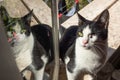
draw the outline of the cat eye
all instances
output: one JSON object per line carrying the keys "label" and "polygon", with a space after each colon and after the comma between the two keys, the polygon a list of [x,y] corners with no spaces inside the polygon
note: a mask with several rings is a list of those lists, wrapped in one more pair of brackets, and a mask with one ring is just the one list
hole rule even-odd
{"label": "cat eye", "polygon": [[25,33],[27,31],[25,30],[21,30],[21,33]]}
{"label": "cat eye", "polygon": [[92,38],[95,34],[96,33],[93,33],[89,34],[89,37]]}
{"label": "cat eye", "polygon": [[78,35],[81,37],[84,35],[80,32],[78,32]]}

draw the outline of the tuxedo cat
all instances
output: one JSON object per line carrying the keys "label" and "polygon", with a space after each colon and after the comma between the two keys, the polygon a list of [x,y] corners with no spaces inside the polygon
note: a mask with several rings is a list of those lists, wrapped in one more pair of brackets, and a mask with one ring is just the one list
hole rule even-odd
{"label": "tuxedo cat", "polygon": [[[90,21],[86,19],[79,14],[78,15],[79,21],[79,25],[77,26],[72,26],[70,27],[66,30],[65,31],[60,41],[60,55],[61,59],[65,62],[66,67],[67,79],[69,80],[95,80],[97,72],[103,67],[106,61],[107,53],[107,49],[108,45],[107,41],[108,35],[108,28],[109,18],[109,14],[108,10],[106,10],[102,12],[97,20],[98,21]],[[78,79],[78,78],[80,75],[81,77]]]}
{"label": "tuxedo cat", "polygon": [[51,45],[52,36],[51,27],[45,24],[42,24],[36,25],[32,27],[30,27],[31,18],[32,14],[32,11],[26,15],[22,17],[18,18],[14,18],[10,17],[6,10],[2,5],[0,9],[0,14],[4,23],[5,27],[5,30],[7,35],[8,41],[10,44],[11,48],[13,51],[13,53],[14,57],[18,57],[18,54],[21,54],[22,52],[23,56],[26,52],[30,54],[31,64],[25,69],[28,69],[32,71],[34,75],[35,80],[43,80],[45,66],[48,65],[46,64],[53,60],[54,57],[53,57]]}

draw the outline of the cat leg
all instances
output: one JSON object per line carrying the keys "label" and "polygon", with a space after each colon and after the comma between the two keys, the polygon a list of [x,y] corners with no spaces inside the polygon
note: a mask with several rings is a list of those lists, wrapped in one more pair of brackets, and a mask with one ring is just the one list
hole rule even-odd
{"label": "cat leg", "polygon": [[50,80],[50,75],[49,74],[45,72],[44,75],[43,80]]}
{"label": "cat leg", "polygon": [[32,71],[34,76],[34,80],[43,80],[44,75],[44,71],[48,60],[46,56],[43,55],[41,58],[41,60],[42,60],[44,64],[43,65],[39,70],[35,69],[34,65],[30,65],[31,69],[32,67],[31,71]]}
{"label": "cat leg", "polygon": [[34,76],[35,80],[43,80],[44,72],[45,66],[44,66],[39,70],[35,70],[34,72]]}
{"label": "cat leg", "polygon": [[67,75],[67,80],[75,80],[76,77],[75,74],[70,72],[66,69]]}
{"label": "cat leg", "polygon": [[23,80],[30,80],[30,76],[31,74],[29,68],[28,67],[30,66],[27,67],[23,70],[20,72],[22,76]]}
{"label": "cat leg", "polygon": [[[67,56],[65,60],[66,67],[67,79],[68,80],[75,80],[76,74],[76,73],[69,71],[68,66],[67,66],[70,60],[69,56],[68,58]],[[71,68],[70,66],[69,68]]]}
{"label": "cat leg", "polygon": [[45,67],[48,61],[47,57],[43,55],[41,58],[43,60],[44,64],[42,68],[40,70],[36,71],[35,71],[34,75],[35,73],[35,80],[43,80]]}
{"label": "cat leg", "polygon": [[23,80],[27,80],[26,75],[26,73],[27,75],[26,70],[22,71],[21,73]]}

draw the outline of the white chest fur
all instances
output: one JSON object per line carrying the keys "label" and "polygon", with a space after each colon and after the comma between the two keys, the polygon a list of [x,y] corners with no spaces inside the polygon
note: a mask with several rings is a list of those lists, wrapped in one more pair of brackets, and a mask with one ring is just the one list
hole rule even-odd
{"label": "white chest fur", "polygon": [[20,71],[24,69],[24,68],[32,63],[32,52],[34,44],[34,39],[32,34],[31,33],[29,37],[28,37],[23,41],[22,41],[16,45],[17,46],[12,47],[14,55],[16,59],[16,62],[18,66]]}
{"label": "white chest fur", "polygon": [[99,63],[100,56],[95,53],[97,52],[91,49],[87,49],[79,45],[79,41],[76,40],[75,51],[75,61],[76,67],[75,71],[82,70],[82,69],[86,69],[91,72],[92,71],[97,67],[101,65],[101,63]]}
{"label": "white chest fur", "polygon": [[31,33],[29,37],[27,37],[23,40],[19,42],[18,41],[14,47],[12,47],[12,48],[15,56],[18,57],[15,55],[18,55],[27,51],[28,52],[29,50],[31,54],[32,52],[32,51],[34,43],[34,39],[32,33]]}

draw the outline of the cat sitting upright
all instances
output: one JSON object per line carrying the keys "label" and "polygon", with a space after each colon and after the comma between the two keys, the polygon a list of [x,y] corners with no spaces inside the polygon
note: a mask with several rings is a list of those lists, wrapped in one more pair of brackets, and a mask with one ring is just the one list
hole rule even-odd
{"label": "cat sitting upright", "polygon": [[30,54],[31,64],[25,69],[29,69],[28,68],[33,72],[34,76],[35,79],[33,80],[43,80],[44,71],[46,64],[53,60],[54,59],[54,55],[52,53],[52,49],[51,44],[52,36],[51,27],[45,24],[42,24],[36,25],[32,27],[30,27],[31,18],[32,14],[32,11],[26,15],[22,17],[18,18],[14,18],[10,17],[8,13],[4,7],[2,5],[0,8],[0,14],[5,26],[5,30],[7,35],[8,41],[10,44],[12,51],[13,49],[14,57],[18,57],[18,54],[21,54],[22,52],[23,56],[26,52]]}
{"label": "cat sitting upright", "polygon": [[[79,21],[79,25],[77,26],[72,26],[67,29],[64,33],[60,41],[60,55],[61,59],[65,62],[66,67],[67,79],[69,80],[95,80],[98,72],[104,65],[106,61],[107,54],[108,42],[107,44],[108,32],[109,14],[108,10],[106,10],[102,12],[97,20],[98,21],[90,21],[86,19],[79,14],[78,15]],[[81,77],[78,79],[78,78],[80,75]]]}

